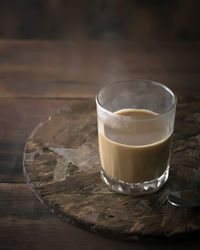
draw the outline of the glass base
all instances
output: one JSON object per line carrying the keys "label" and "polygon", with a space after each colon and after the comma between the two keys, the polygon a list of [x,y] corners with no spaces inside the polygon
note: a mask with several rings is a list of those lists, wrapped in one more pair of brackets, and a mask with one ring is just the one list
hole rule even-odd
{"label": "glass base", "polygon": [[162,187],[167,180],[169,175],[169,165],[162,176],[153,180],[140,183],[131,183],[118,180],[108,176],[104,171],[102,168],[101,173],[101,178],[106,185],[112,190],[119,193],[127,194],[135,196],[138,196],[156,192],[157,191]]}

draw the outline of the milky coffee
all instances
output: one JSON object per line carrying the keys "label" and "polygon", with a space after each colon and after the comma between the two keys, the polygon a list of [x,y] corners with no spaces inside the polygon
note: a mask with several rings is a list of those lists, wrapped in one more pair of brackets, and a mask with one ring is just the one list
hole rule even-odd
{"label": "milky coffee", "polygon": [[[127,131],[116,129],[106,125],[104,125],[104,131],[99,131],[98,135],[100,156],[102,167],[107,175],[116,179],[127,182],[138,183],[152,180],[161,176],[165,171],[169,164],[169,160],[171,141],[171,136],[167,133],[166,128],[159,119],[155,119],[157,114],[148,110],[125,109],[114,112],[119,115],[128,116],[136,120],[140,120],[139,126],[132,128],[127,128]],[[144,124],[140,121],[144,119]],[[148,123],[145,123],[146,119],[148,119]]]}

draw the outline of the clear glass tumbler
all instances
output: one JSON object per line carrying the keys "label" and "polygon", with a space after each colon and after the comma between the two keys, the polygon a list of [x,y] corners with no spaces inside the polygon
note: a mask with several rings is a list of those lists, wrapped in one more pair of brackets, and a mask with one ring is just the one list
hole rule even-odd
{"label": "clear glass tumbler", "polygon": [[170,89],[159,83],[148,80],[131,80],[116,82],[106,85],[100,90],[96,97],[98,128],[98,137],[101,168],[101,179],[114,191],[126,194],[131,194],[136,196],[154,192],[161,188],[163,184],[167,181],[169,173],[171,145],[171,136],[173,132],[176,107],[176,97]]}

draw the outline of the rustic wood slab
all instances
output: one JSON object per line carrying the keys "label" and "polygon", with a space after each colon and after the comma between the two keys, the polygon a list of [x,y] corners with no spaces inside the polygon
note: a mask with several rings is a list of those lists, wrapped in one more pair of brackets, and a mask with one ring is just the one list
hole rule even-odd
{"label": "rustic wood slab", "polygon": [[127,240],[166,239],[172,239],[184,236],[184,238],[200,232],[200,210],[173,207],[166,201],[166,193],[170,190],[174,190],[186,187],[190,181],[198,167],[200,167],[200,99],[179,98],[173,140],[173,150],[170,173],[169,179],[162,189],[156,193],[138,198],[114,193],[107,188],[100,178],[98,165],[99,161],[97,142],[96,111],[94,101],[90,100],[76,103],[60,110],[46,121],[38,125],[31,135],[28,139],[24,154],[24,174],[28,184],[38,198],[43,202],[47,203],[51,210],[59,215],[63,219],[79,226],[93,232],[99,233],[106,236]]}

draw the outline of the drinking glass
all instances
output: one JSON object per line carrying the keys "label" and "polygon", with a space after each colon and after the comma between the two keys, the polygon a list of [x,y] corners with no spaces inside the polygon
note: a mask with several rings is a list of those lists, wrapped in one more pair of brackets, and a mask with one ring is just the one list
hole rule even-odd
{"label": "drinking glass", "polygon": [[105,184],[112,190],[120,193],[131,194],[136,196],[155,192],[160,189],[167,180],[169,174],[171,147],[171,139],[174,128],[174,124],[177,98],[170,89],[162,84],[148,80],[129,80],[127,81],[120,81],[105,85],[96,96],[97,117],[98,125],[98,137],[101,168],[101,177]]}

